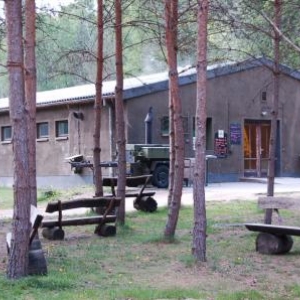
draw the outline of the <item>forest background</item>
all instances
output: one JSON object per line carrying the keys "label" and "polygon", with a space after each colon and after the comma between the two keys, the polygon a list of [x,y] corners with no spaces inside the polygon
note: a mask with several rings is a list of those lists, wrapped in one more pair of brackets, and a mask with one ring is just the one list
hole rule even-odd
{"label": "forest background", "polygon": [[[96,82],[96,57],[97,35],[96,8],[94,0],[76,0],[72,1],[62,1],[57,5],[51,7],[47,1],[37,1],[37,40],[36,44],[37,70],[37,90],[42,91]],[[211,0],[210,5],[210,10],[208,30],[208,64],[243,60],[250,57],[258,57],[262,56],[273,59],[273,39],[274,31],[272,22],[273,8],[273,1],[265,0],[246,1],[242,0]],[[123,0],[123,26],[124,72],[125,77],[138,76],[167,70],[166,53],[164,30],[164,6],[163,1],[155,0]],[[195,38],[197,30],[196,9],[197,0],[179,0],[178,45],[178,65],[182,68],[195,67],[196,57],[196,43]],[[300,5],[299,1],[282,1],[281,32],[287,42],[281,44],[281,63],[296,69],[300,69],[300,60],[297,48],[299,41]],[[107,0],[104,6],[104,20],[105,24],[104,37],[104,80],[110,80],[115,78],[114,37],[114,9],[113,1]],[[8,84],[6,64],[6,43],[5,20],[1,16],[0,23],[0,98],[8,96]]]}

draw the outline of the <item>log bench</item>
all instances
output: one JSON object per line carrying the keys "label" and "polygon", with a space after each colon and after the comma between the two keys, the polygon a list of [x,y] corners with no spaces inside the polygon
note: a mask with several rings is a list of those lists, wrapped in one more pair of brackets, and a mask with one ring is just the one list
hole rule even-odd
{"label": "log bench", "polygon": [[[42,224],[43,216],[38,213],[38,208],[32,205],[31,204],[30,219],[31,229],[29,237],[29,242],[28,265],[28,275],[47,275],[47,264],[41,244],[40,240],[38,238],[38,230]],[[12,233],[10,232],[6,234],[6,240],[7,252],[9,256],[10,252],[13,240]]]}
{"label": "log bench", "polygon": [[[63,227],[68,226],[73,226],[90,225],[97,224],[94,233],[104,237],[116,235],[116,228],[115,224],[108,224],[116,222],[116,215],[115,208],[119,206],[121,199],[116,197],[95,197],[93,198],[84,198],[65,201],[61,201],[49,202],[46,208],[46,213],[51,213],[58,212],[58,219],[43,220],[42,225],[43,230],[42,233],[45,238],[53,240],[63,240],[65,235]],[[99,208],[103,209],[103,214],[91,216],[78,216],[74,217],[66,216],[63,217],[63,211],[66,210],[75,209],[77,208]]]}
{"label": "log bench", "polygon": [[[256,232],[260,232],[259,233],[256,239],[256,251],[262,254],[283,254],[288,253],[291,249],[293,245],[293,240],[291,236],[300,236],[300,227],[273,224],[255,223],[246,223],[245,225],[248,230]],[[273,209],[278,215],[279,223],[283,222],[281,217],[279,213],[279,209],[286,209],[295,210],[300,208],[300,202],[296,199],[288,197],[280,197],[269,196],[265,197],[260,197],[258,200],[258,207],[265,210],[268,209]]]}
{"label": "log bench", "polygon": [[[142,186],[139,190],[134,192],[126,190],[125,198],[135,198],[133,204],[134,208],[146,212],[155,212],[157,209],[157,202],[153,197],[155,194],[155,192],[145,192],[145,189],[152,177],[152,175],[143,175],[139,176],[130,176],[126,177],[126,187],[136,187],[142,184]],[[103,177],[102,182],[103,186],[110,187],[111,189],[111,196],[116,196],[115,187],[117,186],[118,178],[116,177]]]}

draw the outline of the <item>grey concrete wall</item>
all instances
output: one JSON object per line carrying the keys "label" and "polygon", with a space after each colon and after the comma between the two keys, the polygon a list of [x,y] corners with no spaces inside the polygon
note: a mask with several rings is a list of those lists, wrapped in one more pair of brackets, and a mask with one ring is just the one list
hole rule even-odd
{"label": "grey concrete wall", "polygon": [[[64,161],[66,157],[79,154],[92,161],[94,120],[93,101],[73,104],[37,108],[37,122],[46,121],[50,124],[49,140],[37,141],[37,167],[38,181],[40,185],[67,185],[72,184],[79,185],[85,182],[92,183],[92,171],[87,167],[80,175],[71,173],[70,165]],[[209,152],[213,152],[213,134],[219,130],[223,130],[229,135],[230,123],[240,123],[242,129],[246,120],[262,121],[271,119],[271,112],[273,93],[272,73],[267,68],[260,67],[249,70],[212,78],[208,82],[207,116],[212,119],[210,136],[206,137],[211,141]],[[280,174],[284,176],[300,176],[300,136],[298,132],[300,125],[300,81],[281,74],[279,113],[278,119],[280,124],[280,146],[279,150],[280,168]],[[168,91],[163,91],[125,100],[125,116],[127,143],[145,143],[145,118],[149,107],[153,107],[154,118],[152,127],[153,133],[152,143],[157,144],[168,144],[168,136],[161,135],[161,119],[168,114]],[[244,174],[243,139],[240,145],[230,145],[227,158],[209,161],[209,177],[215,181],[236,180]],[[180,95],[182,103],[183,115],[188,121],[187,131],[185,136],[186,146],[186,157],[194,157],[192,129],[196,110],[196,84],[190,84],[180,87]],[[8,185],[13,172],[12,147],[11,143],[0,143],[0,154],[2,158],[0,172],[0,185]],[[101,160],[110,160],[112,151],[110,147],[111,135],[109,106],[107,105],[103,109],[102,118],[101,149]],[[69,123],[69,135],[67,139],[55,139],[55,121],[67,119]],[[0,112],[0,126],[10,125],[8,113]],[[81,121],[75,120],[73,112],[82,112],[85,118]],[[266,101],[262,101],[261,94],[264,90],[267,95]],[[267,111],[266,117],[261,114],[262,110]]]}

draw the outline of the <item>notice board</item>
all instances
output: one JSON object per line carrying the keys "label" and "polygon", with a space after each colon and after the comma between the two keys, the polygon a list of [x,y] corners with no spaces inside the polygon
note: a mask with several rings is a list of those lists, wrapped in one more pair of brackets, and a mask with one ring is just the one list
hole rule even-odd
{"label": "notice board", "polygon": [[242,133],[241,124],[239,123],[231,123],[230,126],[230,144],[233,145],[241,145],[242,139]]}
{"label": "notice board", "polygon": [[214,142],[214,154],[219,158],[226,158],[228,153],[228,148],[227,133],[221,132],[223,131],[219,131],[215,133]]}

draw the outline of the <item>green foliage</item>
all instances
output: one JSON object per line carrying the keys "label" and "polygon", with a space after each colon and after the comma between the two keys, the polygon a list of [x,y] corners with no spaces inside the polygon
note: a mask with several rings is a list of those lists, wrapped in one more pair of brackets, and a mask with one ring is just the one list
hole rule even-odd
{"label": "green foliage", "polygon": [[[97,42],[96,11],[93,0],[77,0],[68,5],[62,5],[59,12],[47,9],[39,9],[37,19],[37,70],[38,90],[47,90],[95,82],[96,66],[96,48]],[[273,20],[274,14],[274,1],[218,0],[211,1],[208,31],[208,59],[210,63],[244,59],[250,57],[264,56],[273,59],[273,43],[272,38],[274,31],[268,19]],[[166,70],[164,5],[162,1],[154,0],[147,1],[129,0],[123,2],[123,28],[124,72],[125,76],[137,76],[141,74],[155,73]],[[197,9],[197,1],[179,0],[178,48],[178,66],[196,65]],[[104,20],[105,24],[104,35],[104,80],[113,79],[115,75],[114,50],[115,46],[114,21],[114,6],[113,1],[106,1],[104,9]],[[300,40],[298,32],[300,16],[299,4],[285,0],[282,5],[282,14],[281,31],[290,41],[299,46]],[[299,52],[282,38],[281,47],[281,62],[295,68],[299,68],[300,64]],[[0,23],[0,62],[6,62],[6,46],[4,22]],[[4,65],[0,67],[0,82],[1,86],[0,97],[6,96],[8,90],[7,71]]]}

